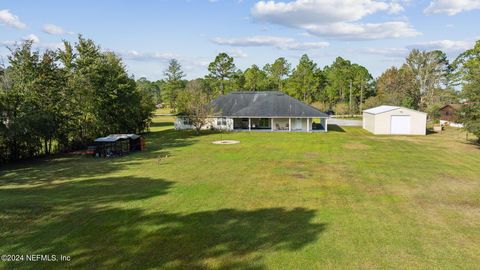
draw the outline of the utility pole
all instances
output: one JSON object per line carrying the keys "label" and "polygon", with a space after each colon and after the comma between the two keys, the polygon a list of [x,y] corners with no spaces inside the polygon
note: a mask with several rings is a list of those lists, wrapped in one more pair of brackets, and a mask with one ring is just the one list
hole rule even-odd
{"label": "utility pole", "polygon": [[360,111],[360,114],[362,114],[363,104],[363,80],[361,83],[360,95],[361,93],[360,98],[360,103],[359,107]]}
{"label": "utility pole", "polygon": [[352,81],[350,81],[350,88],[349,103],[349,110],[351,116],[352,114]]}

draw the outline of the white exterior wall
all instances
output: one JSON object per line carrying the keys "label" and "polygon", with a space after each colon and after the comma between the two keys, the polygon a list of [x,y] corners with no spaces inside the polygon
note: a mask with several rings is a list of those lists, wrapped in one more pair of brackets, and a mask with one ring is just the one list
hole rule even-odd
{"label": "white exterior wall", "polygon": [[409,135],[426,135],[426,124],[427,114],[408,109],[399,108],[394,110],[374,115],[372,114],[364,113],[363,124],[365,129],[375,134],[380,135],[387,135],[391,134],[391,116],[410,116],[410,131]]}
{"label": "white exterior wall", "polygon": [[[217,118],[207,118],[207,124],[201,129],[204,130],[215,129],[219,130],[232,131],[234,130],[234,122],[233,118],[226,118],[226,125],[220,126],[217,125]],[[292,131],[307,131],[307,118],[300,118],[297,120],[297,118],[291,118]],[[278,130],[276,126],[278,124],[282,128],[287,128],[281,131],[288,131],[287,127],[289,123],[289,118],[273,118],[273,129],[274,131]],[[193,125],[187,125],[183,124],[183,117],[176,117],[174,124],[175,130],[185,130],[194,129]],[[301,130],[292,130],[295,126],[295,121],[302,121],[301,122]],[[327,118],[320,118],[322,125],[326,128]],[[312,124],[312,118],[309,118],[310,125]],[[311,125],[309,131],[313,131],[312,130]]]}
{"label": "white exterior wall", "polygon": [[273,118],[273,129],[276,130],[277,130],[277,125],[276,127],[277,123],[280,127],[280,128],[284,128],[288,125],[289,121],[288,118]]}
{"label": "white exterior wall", "polygon": [[[233,129],[233,119],[231,118],[226,118],[226,125],[217,125],[217,118],[209,118],[207,119],[207,123],[203,128],[202,126],[202,130],[216,129],[220,130],[232,131]],[[175,129],[178,130],[184,130],[193,129],[195,128],[191,125],[184,125],[183,122],[183,118],[181,117],[176,117],[174,124]]]}
{"label": "white exterior wall", "polygon": [[[307,129],[307,119],[305,118],[291,118],[292,127],[292,131],[306,131]],[[301,123],[300,128],[299,130],[297,127],[297,123],[299,122]]]}
{"label": "white exterior wall", "polygon": [[328,130],[328,118],[321,118],[321,123],[323,126],[326,133]]}
{"label": "white exterior wall", "polygon": [[375,115],[367,113],[363,113],[363,129],[365,129],[372,133],[376,134],[375,131]]}

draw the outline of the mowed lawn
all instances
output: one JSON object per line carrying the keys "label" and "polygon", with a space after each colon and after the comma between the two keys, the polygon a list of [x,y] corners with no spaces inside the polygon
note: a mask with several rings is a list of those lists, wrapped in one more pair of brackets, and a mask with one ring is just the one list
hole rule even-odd
{"label": "mowed lawn", "polygon": [[[53,160],[2,167],[0,174],[0,254],[60,254],[72,256],[69,263],[0,263],[1,268],[162,269],[478,269],[480,263],[480,148],[465,141],[465,134],[451,128],[442,134],[407,137],[374,136],[359,128],[335,128],[328,133],[234,133],[194,135],[190,132],[173,131],[171,117],[156,118],[150,134],[146,136],[148,150],[120,158],[96,159],[71,155]],[[242,141],[236,145],[214,145],[210,142],[222,138]]]}

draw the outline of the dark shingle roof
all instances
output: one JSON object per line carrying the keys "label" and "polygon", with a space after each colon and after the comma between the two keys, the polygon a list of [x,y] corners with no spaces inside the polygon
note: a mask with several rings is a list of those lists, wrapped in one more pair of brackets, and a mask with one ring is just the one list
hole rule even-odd
{"label": "dark shingle roof", "polygon": [[225,95],[223,95],[212,101],[212,105],[214,106],[217,113],[223,116],[234,117],[317,117],[328,118],[328,115],[313,107],[287,95],[287,94],[275,91],[266,91],[264,92],[235,92]]}

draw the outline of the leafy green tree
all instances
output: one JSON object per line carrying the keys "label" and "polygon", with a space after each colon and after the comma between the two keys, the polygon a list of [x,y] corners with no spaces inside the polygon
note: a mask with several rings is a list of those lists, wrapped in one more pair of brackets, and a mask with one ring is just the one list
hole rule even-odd
{"label": "leafy green tree", "polygon": [[266,64],[263,68],[267,75],[268,80],[270,81],[274,89],[279,91],[283,91],[285,78],[289,75],[291,67],[290,63],[288,63],[286,59],[282,57],[277,59],[276,59],[274,63],[270,65],[271,64]]}
{"label": "leafy green tree", "polygon": [[418,85],[420,94],[420,104],[417,106],[430,111],[434,106],[440,102],[436,94],[438,90],[444,88],[449,84],[448,80],[451,69],[445,53],[439,50],[431,51],[421,51],[414,48],[407,57],[406,60],[406,64],[414,75]]}
{"label": "leafy green tree", "polygon": [[[240,90],[244,90],[245,88],[246,79],[245,76],[244,72],[241,71],[243,70],[237,69],[234,74],[231,80],[230,79],[230,84],[227,88],[231,90],[232,91]],[[210,90],[213,91],[212,87]]]}
{"label": "leafy green tree", "polygon": [[208,123],[208,118],[213,115],[213,108],[209,104],[211,100],[208,92],[207,85],[202,79],[196,79],[198,80],[193,80],[187,83],[185,90],[180,93],[178,97],[178,107],[180,114],[188,119],[192,124],[195,128],[197,134],[199,134],[201,129]]}
{"label": "leafy green tree", "polygon": [[44,153],[48,155],[52,152],[52,147],[53,141],[61,136],[60,132],[61,128],[69,120],[64,116],[63,112],[68,109],[68,100],[65,96],[66,79],[57,62],[57,53],[47,50],[43,55],[41,60],[38,65],[37,72],[37,77],[32,87],[32,95],[36,100],[36,109],[38,113],[33,115],[32,120],[32,129],[37,131],[37,133],[43,141]]}
{"label": "leafy green tree", "polygon": [[413,73],[408,67],[404,66],[399,69],[395,67],[388,68],[377,80],[376,85],[376,92],[381,104],[402,106],[414,109],[418,109],[418,105],[420,97],[420,91],[419,93],[417,82]]}
{"label": "leafy green tree", "polygon": [[326,101],[332,105],[339,103],[348,103],[350,112],[355,109],[361,110],[361,107],[364,100],[373,94],[374,88],[373,78],[366,68],[357,64],[353,64],[348,60],[338,57],[337,57],[333,64],[324,68],[324,72],[326,79],[326,84],[324,93]]}
{"label": "leafy green tree", "polygon": [[38,68],[40,56],[38,51],[32,51],[32,41],[27,41],[20,45],[9,49],[12,54],[8,56],[9,66],[5,71],[5,76],[1,96],[2,102],[3,126],[2,130],[8,158],[14,160],[31,156],[37,155],[42,148],[40,135],[31,127],[34,123],[35,117],[38,113],[39,104],[32,90],[38,73]]}
{"label": "leafy green tree", "polygon": [[162,103],[161,92],[161,84],[154,82],[150,81],[146,78],[145,77],[141,77],[136,81],[137,87],[138,90],[147,94],[151,97],[153,103],[157,104],[161,104]]}
{"label": "leafy green tree", "polygon": [[268,85],[267,77],[265,73],[265,72],[260,69],[256,65],[252,65],[250,68],[246,69],[244,73],[245,81],[244,87],[246,90],[253,91],[261,91],[266,90],[266,89]]}
{"label": "leafy green tree", "polygon": [[64,42],[64,49],[55,51],[45,50],[42,54],[37,50],[32,49],[32,42],[28,41],[10,48],[9,65],[6,69],[1,68],[0,82],[0,161],[14,160],[48,154],[54,151],[67,151],[88,143],[95,137],[111,133],[130,133],[147,129],[154,109],[154,104],[151,92],[137,88],[136,82],[127,73],[124,64],[114,53],[104,52],[91,40],[80,37],[74,46],[68,42]]}
{"label": "leafy green tree", "polygon": [[463,96],[466,100],[461,116],[461,120],[467,130],[477,136],[479,143],[480,141],[480,41],[477,41],[474,47],[461,54],[455,61],[456,73],[463,87]]}
{"label": "leafy green tree", "polygon": [[234,63],[234,59],[225,53],[221,53],[216,56],[215,60],[209,64],[208,69],[209,73],[207,77],[214,81],[217,81],[219,84],[219,90],[221,95],[225,94],[225,80],[231,79],[235,75],[236,67]]}
{"label": "leafy green tree", "polygon": [[320,78],[321,70],[318,69],[316,64],[305,54],[301,58],[298,65],[296,66],[288,80],[285,88],[288,94],[305,102],[310,103],[314,101],[320,86],[321,80]]}
{"label": "leafy green tree", "polygon": [[164,94],[163,99],[168,102],[169,105],[172,110],[176,110],[176,99],[180,91],[182,91],[185,87],[185,81],[182,79],[186,76],[182,69],[181,64],[175,59],[171,59],[168,67],[164,73],[165,77]]}

